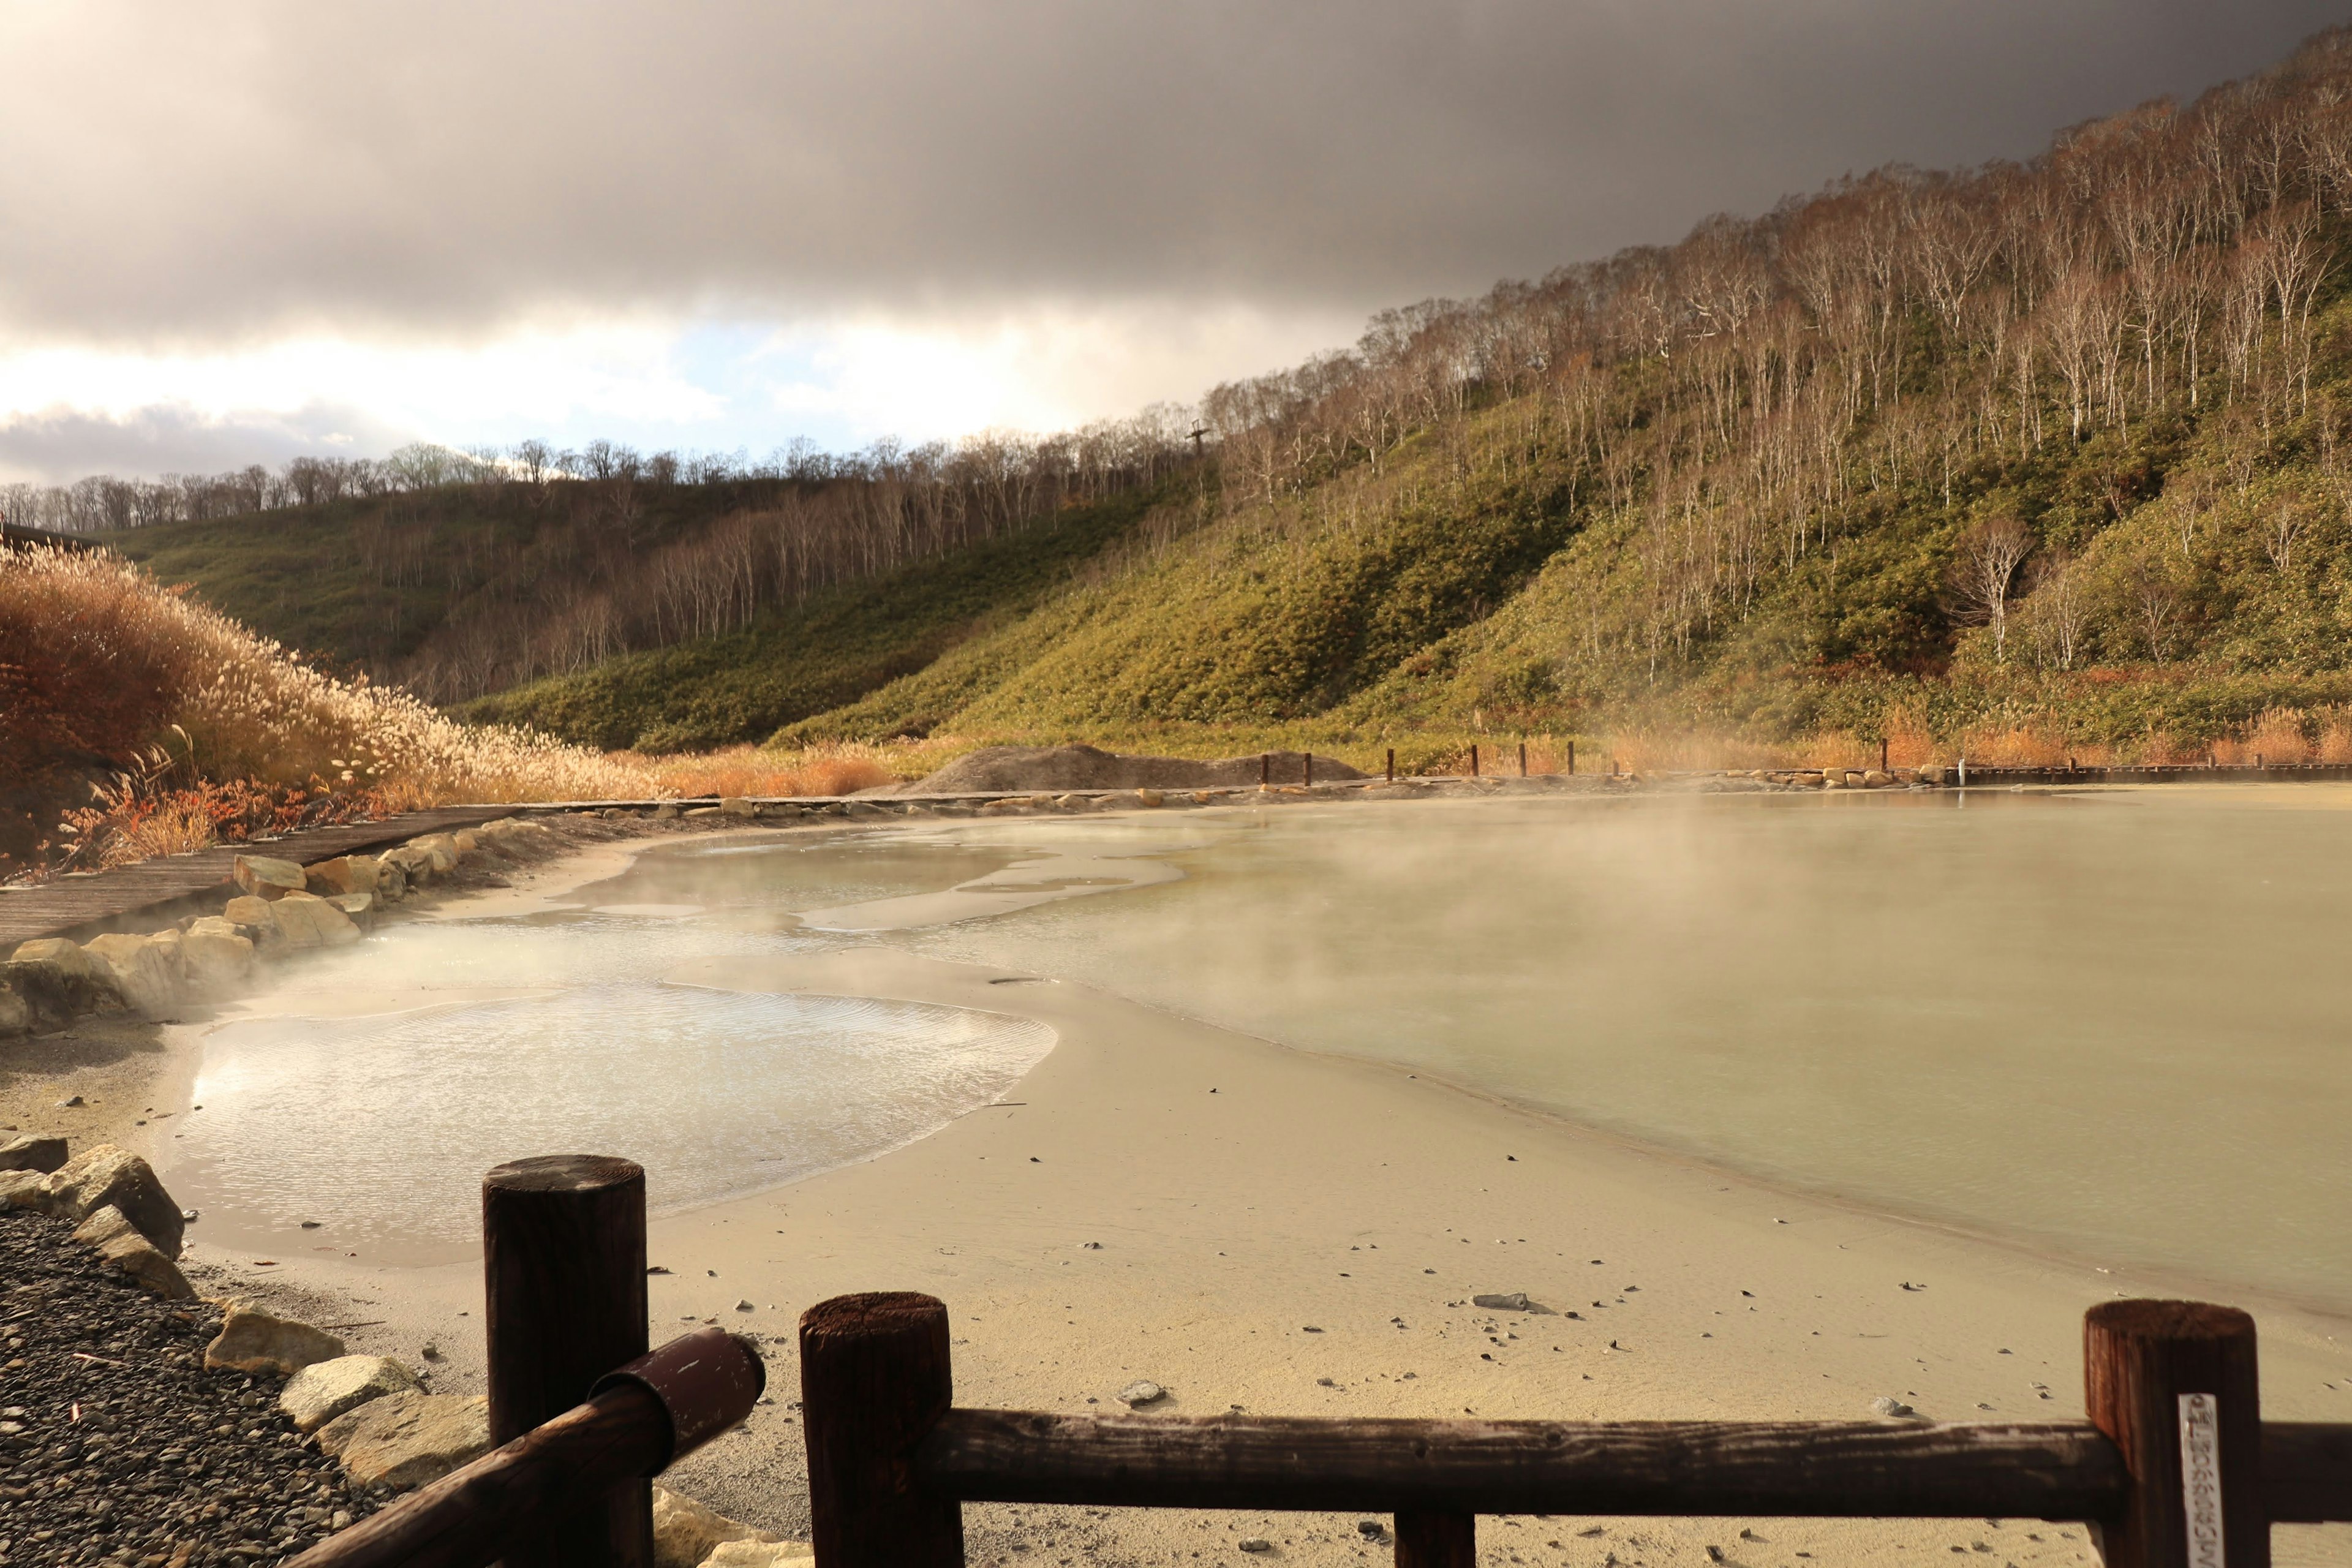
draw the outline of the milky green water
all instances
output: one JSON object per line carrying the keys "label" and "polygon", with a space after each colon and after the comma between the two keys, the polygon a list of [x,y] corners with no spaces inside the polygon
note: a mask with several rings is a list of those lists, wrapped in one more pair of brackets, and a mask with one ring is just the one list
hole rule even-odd
{"label": "milky green water", "polygon": [[2352,1309],[2352,790],[2259,786],[2058,795],[1997,794],[1496,801],[1296,807],[1244,816],[1055,821],[937,833],[935,841],[1158,849],[1187,874],[1181,882],[892,937],[921,952],[1033,968],[1295,1046],[1397,1061],[1764,1178],[2084,1258]]}
{"label": "milky green water", "polygon": [[[204,1170],[224,1173],[268,1143],[271,1180],[296,1191],[325,1157],[302,1124],[340,1114],[384,1144],[379,1167],[425,1156],[439,1127],[407,1124],[357,1061],[381,1062],[413,1107],[472,1086],[510,1101],[489,1144],[596,1129],[593,1107],[620,1071],[673,1128],[659,1156],[719,1194],[760,1185],[913,1137],[995,1092],[1044,1050],[1037,1037],[929,1014],[842,1024],[808,999],[662,995],[663,963],[703,952],[880,943],[1067,979],[1289,1045],[1398,1062],[1759,1177],[2090,1259],[2352,1310],[2352,789],[2258,786],[2085,794],[1502,799],[949,823],[744,847],[662,848],[556,918],[474,924],[481,972],[548,976],[555,1000],[478,1007],[346,1039],[329,1023],[302,1033],[308,1061],[251,1023],[205,1068],[216,1085],[237,1060],[252,1089],[197,1135]],[[398,928],[338,963],[403,963],[448,929]],[[329,1083],[274,1112],[294,1085]]]}

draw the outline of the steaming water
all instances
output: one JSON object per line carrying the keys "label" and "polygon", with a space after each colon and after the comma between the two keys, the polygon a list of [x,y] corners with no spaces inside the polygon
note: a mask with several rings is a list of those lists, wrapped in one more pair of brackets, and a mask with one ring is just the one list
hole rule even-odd
{"label": "steaming water", "polygon": [[[480,971],[595,973],[599,960],[550,956],[624,940],[649,975],[667,955],[882,943],[1067,978],[1284,1044],[1395,1061],[1776,1182],[2090,1258],[2352,1309],[2352,1144],[2341,1129],[2352,1103],[2352,790],[2267,786],[2244,790],[1412,803],[933,825],[743,848],[659,850],[582,899],[617,914],[379,941],[480,943]],[[634,1064],[670,1124],[667,1160],[718,1158],[708,1196],[899,1142],[994,1092],[1045,1047],[1007,1021],[950,1026],[934,1009],[865,1016],[904,1047],[831,1043],[858,1037],[810,999],[667,995],[659,1043],[632,1053],[611,1040],[645,1030],[572,991],[544,1003],[500,1002],[331,1046],[291,1044],[250,1023],[206,1073],[201,1123],[224,1172],[263,1141],[260,1106],[303,1080],[308,1108],[272,1111],[288,1152],[251,1202],[317,1165],[306,1128],[339,1115],[390,1143],[378,1168],[405,1172],[448,1131],[417,1108],[452,1103],[476,1074],[507,1098],[483,1154],[594,1143],[580,1128],[608,1072]],[[872,1090],[862,1122],[775,1089],[780,1062]],[[227,1118],[214,1089],[240,1069],[262,1084]],[[468,1143],[455,1164],[467,1188],[486,1160]],[[980,1031],[984,1045],[920,1043],[960,1026]],[[763,1170],[738,1152],[774,1145],[792,1155]],[[1057,896],[992,912],[1025,885]],[[693,1086],[709,1061],[729,1088]]]}
{"label": "steaming water", "polygon": [[[205,1239],[260,1248],[314,1247],[384,1261],[426,1262],[470,1253],[479,1234],[479,1173],[508,1158],[564,1150],[623,1153],[646,1166],[649,1190],[668,1209],[744,1194],[898,1147],[995,1098],[1052,1048],[1052,1030],[1024,1019],[973,1010],[851,997],[740,994],[665,985],[659,976],[686,958],[793,941],[722,929],[696,907],[644,900],[624,912],[557,921],[411,925],[302,967],[302,991],[267,998],[268,1012],[212,1031],[178,1139],[167,1141],[165,1181],[203,1212]],[[888,887],[866,866],[852,890]]]}

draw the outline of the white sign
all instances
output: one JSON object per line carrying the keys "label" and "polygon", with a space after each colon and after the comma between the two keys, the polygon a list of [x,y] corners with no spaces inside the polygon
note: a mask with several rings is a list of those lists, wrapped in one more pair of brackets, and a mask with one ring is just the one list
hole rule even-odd
{"label": "white sign", "polygon": [[2186,1517],[2188,1568],[2225,1568],[2219,1450],[2218,1402],[2212,1394],[2192,1393],[2179,1395],[2182,1482]]}

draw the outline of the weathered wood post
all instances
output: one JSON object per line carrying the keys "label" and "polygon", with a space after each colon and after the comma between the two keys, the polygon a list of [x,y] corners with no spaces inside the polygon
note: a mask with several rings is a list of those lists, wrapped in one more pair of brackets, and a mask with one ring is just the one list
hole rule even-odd
{"label": "weathered wood post", "polygon": [[[644,1171],[633,1162],[605,1155],[530,1157],[494,1167],[483,1179],[483,1205],[489,1432],[493,1446],[507,1444],[587,1400],[598,1379],[648,1352]],[[650,1482],[642,1478],[619,1480],[505,1556],[506,1568],[651,1568],[653,1549]]]}
{"label": "weathered wood post", "polygon": [[1474,742],[1469,749],[1470,776],[1475,777],[1480,776],[1479,756],[1479,745]]}
{"label": "weathered wood post", "polygon": [[951,1405],[951,1372],[947,1308],[936,1298],[911,1292],[874,1292],[835,1298],[809,1309],[799,1324],[814,1542],[818,1568],[961,1568],[964,1562],[961,1504],[918,1490],[912,1475],[911,1451]]}
{"label": "weathered wood post", "polygon": [[2242,1310],[2189,1301],[2131,1300],[2101,1303],[2085,1313],[2084,1367],[2087,1415],[2120,1449],[2133,1485],[2122,1512],[2095,1523],[2107,1568],[2269,1568],[2270,1529],[2260,1465],[2263,1441],[2254,1323]]}
{"label": "weathered wood post", "polygon": [[1882,736],[1881,744],[1881,753],[1880,771],[1885,772],[1889,771],[1889,741]]}
{"label": "weathered wood post", "polygon": [[1393,748],[1389,748],[1386,752],[1385,773],[1386,782],[1393,784],[1395,777],[1395,756]]}
{"label": "weathered wood post", "polygon": [[1523,778],[1528,777],[1528,750],[1526,742],[1523,741],[1517,743],[1518,774]]}
{"label": "weathered wood post", "polygon": [[1261,752],[1261,788],[1270,784],[1270,753]]}
{"label": "weathered wood post", "polygon": [[1303,784],[1311,789],[1313,780],[1312,773],[1312,754],[1311,750],[1302,752],[1303,763]]}
{"label": "weathered wood post", "polygon": [[1401,1511],[1394,1516],[1395,1558],[1396,1568],[1476,1568],[1475,1515],[1462,1513],[1419,1511]]}
{"label": "weathered wood post", "polygon": [[1574,740],[1570,739],[1568,742],[1567,754],[1567,773],[1572,776],[1576,772],[1576,752]]}

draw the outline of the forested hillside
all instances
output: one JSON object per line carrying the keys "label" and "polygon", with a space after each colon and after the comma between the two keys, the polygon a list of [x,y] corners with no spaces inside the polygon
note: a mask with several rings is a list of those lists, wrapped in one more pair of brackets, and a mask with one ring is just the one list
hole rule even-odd
{"label": "forested hillside", "polygon": [[476,709],[606,744],[929,734],[1154,737],[1176,746],[1275,726],[1346,744],[1389,735],[1675,726],[1754,736],[2033,737],[2033,744],[2171,754],[2251,730],[2341,749],[2352,734],[2352,37],[2332,31],[2263,76],[2071,130],[2032,162],[1949,173],[1886,167],[1751,219],[1713,218],[1685,240],[1380,316],[1356,348],[1208,395],[1197,467],[1173,427],[1100,495],[1057,495],[1031,525],[882,560],[747,608],[724,635],[526,685]]}
{"label": "forested hillside", "polygon": [[845,584],[1021,532],[1066,510],[1157,484],[1182,458],[1181,426],[1171,410],[1044,439],[995,436],[908,449],[885,441],[857,455],[832,456],[798,444],[756,464],[737,457],[646,455],[603,441],[562,453],[530,441],[502,456],[412,447],[383,462],[297,459],[284,468],[133,482],[96,478],[70,487],[0,489],[0,517],[25,524],[98,536],[168,583],[188,582],[208,603],[341,672],[404,685],[436,702],[453,703],[541,678],[584,670],[618,655],[740,633],[764,614]]}

